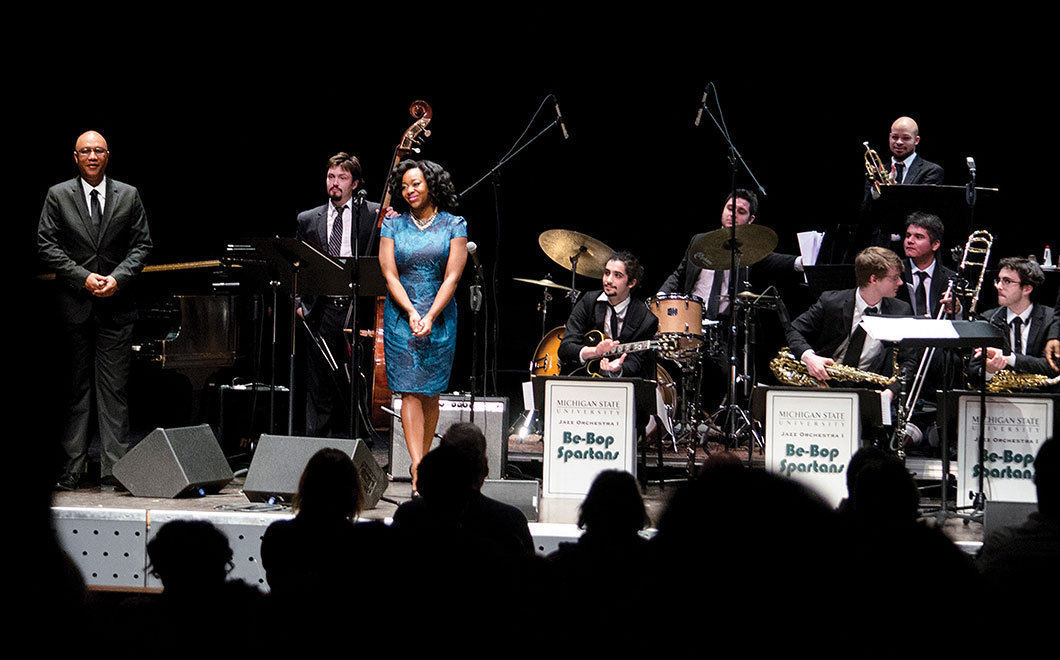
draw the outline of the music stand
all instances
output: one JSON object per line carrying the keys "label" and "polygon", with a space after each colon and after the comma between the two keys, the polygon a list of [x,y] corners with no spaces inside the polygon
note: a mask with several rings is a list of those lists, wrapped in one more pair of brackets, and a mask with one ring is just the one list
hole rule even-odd
{"label": "music stand", "polygon": [[[304,294],[316,295],[350,296],[353,288],[351,270],[353,265],[329,256],[298,238],[280,237],[250,238],[248,242],[260,253],[269,267],[273,278],[270,283],[273,288],[274,308],[272,327],[272,343],[274,356],[277,337],[277,321],[275,312],[276,292],[280,290],[290,294],[289,335],[290,344],[289,357],[289,396],[287,434],[293,436],[293,421],[295,394],[295,368],[297,311],[296,298]],[[365,279],[372,279],[372,268],[362,266],[362,295],[370,295],[364,293]],[[382,276],[379,271],[377,258],[363,258],[359,261],[367,259],[375,261],[375,283],[382,283]],[[275,389],[275,375],[273,373],[271,387]]]}
{"label": "music stand", "polygon": [[[949,350],[975,348],[1000,347],[1005,343],[1000,329],[992,324],[979,321],[956,321],[910,318],[870,317],[866,327],[867,332],[882,341],[896,341],[905,347],[916,349],[931,348]],[[942,453],[942,473],[941,504],[937,516],[938,523],[942,523],[951,516],[947,505],[948,483],[950,473],[948,420],[950,395],[949,380],[950,359],[943,359],[944,370],[941,394],[938,400],[937,416],[940,432],[940,445]],[[986,409],[985,378],[980,388],[980,420],[985,419]],[[980,422],[978,443],[981,454],[985,441],[985,423]],[[978,507],[982,496],[982,474],[980,476]],[[887,325],[893,326],[894,332],[887,332]],[[874,326],[881,331],[869,330],[869,326]],[[943,328],[946,332],[939,332],[938,328]]]}
{"label": "music stand", "polygon": [[[876,225],[888,240],[893,233],[904,237],[905,221],[910,214],[916,211],[932,213],[944,219],[949,236],[965,236],[972,232],[972,218],[969,210],[968,189],[964,186],[940,185],[894,185],[881,187],[881,197],[874,202],[871,216],[877,220]],[[989,218],[995,214],[995,209],[1000,209],[999,189],[975,187],[976,210],[986,213]],[[901,240],[894,246],[888,241],[887,247],[899,247],[895,251],[901,254]],[[965,223],[959,223],[956,219],[964,219]]]}

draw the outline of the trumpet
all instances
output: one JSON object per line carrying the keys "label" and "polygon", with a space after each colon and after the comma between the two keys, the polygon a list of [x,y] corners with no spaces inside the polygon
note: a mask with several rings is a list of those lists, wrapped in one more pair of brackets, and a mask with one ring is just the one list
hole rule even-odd
{"label": "trumpet", "polygon": [[879,199],[881,192],[881,186],[887,186],[894,185],[896,182],[890,174],[889,169],[882,161],[875,150],[870,147],[868,141],[864,141],[864,145],[866,149],[864,156],[865,166],[868,179],[872,182],[873,190],[872,195],[874,199]]}

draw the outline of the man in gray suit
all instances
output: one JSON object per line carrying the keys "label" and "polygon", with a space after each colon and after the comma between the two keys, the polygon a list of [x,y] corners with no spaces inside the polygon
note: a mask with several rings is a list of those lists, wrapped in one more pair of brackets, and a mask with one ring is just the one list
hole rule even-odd
{"label": "man in gray suit", "polygon": [[60,319],[64,322],[69,361],[68,402],[62,445],[67,458],[57,489],[75,490],[83,473],[89,441],[89,419],[94,385],[101,442],[101,476],[103,484],[118,485],[112,475],[113,465],[124,455],[129,427],[128,400],[125,388],[131,365],[132,326],[137,314],[130,288],[152,247],[146,216],[137,189],[104,176],[110,155],[107,143],[101,134],[89,130],[76,140],[74,157],[81,176],[49,188],[38,226],[38,254],[45,265],[56,273],[56,297]]}
{"label": "man in gray suit", "polygon": [[[329,201],[323,205],[300,213],[297,218],[297,237],[333,257],[351,257],[355,252],[365,256],[378,213],[378,204],[363,201],[361,194],[361,166],[358,158],[340,151],[329,159],[326,182]],[[334,378],[328,375],[331,367],[319,350],[311,346],[308,351],[307,384],[306,435],[315,437],[348,436],[348,419],[337,413],[347,408],[341,403],[347,395],[338,384],[348,382],[345,374],[340,373]],[[338,365],[343,368],[350,364],[348,344],[343,330],[350,325],[351,299],[346,296],[303,296],[298,310],[311,330],[328,349]],[[361,305],[358,315],[363,323],[366,317],[361,311],[369,312],[370,304]]]}

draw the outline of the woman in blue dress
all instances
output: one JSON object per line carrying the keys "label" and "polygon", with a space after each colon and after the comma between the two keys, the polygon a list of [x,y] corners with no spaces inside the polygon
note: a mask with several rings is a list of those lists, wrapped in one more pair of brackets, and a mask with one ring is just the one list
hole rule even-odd
{"label": "woman in blue dress", "polygon": [[430,449],[439,416],[439,395],[448,385],[455,349],[457,325],[457,305],[453,297],[467,259],[467,233],[465,220],[448,212],[458,201],[448,173],[434,162],[405,160],[398,164],[389,181],[394,208],[402,215],[384,219],[381,231],[379,260],[388,288],[384,309],[384,338],[387,378],[391,391],[402,393],[401,420],[412,465],[413,490],[416,490],[418,463]]}

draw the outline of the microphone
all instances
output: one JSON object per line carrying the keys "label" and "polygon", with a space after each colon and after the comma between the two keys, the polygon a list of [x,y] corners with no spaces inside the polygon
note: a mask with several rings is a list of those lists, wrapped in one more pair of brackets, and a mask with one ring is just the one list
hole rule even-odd
{"label": "microphone", "polygon": [[975,162],[973,157],[970,156],[966,158],[967,166],[969,170],[970,174],[974,179],[976,175],[976,167]]}
{"label": "microphone", "polygon": [[[569,140],[569,134],[566,128],[564,119],[561,113],[560,108],[558,103],[558,99],[553,95],[554,106],[557,116],[557,121],[560,127],[565,140]],[[469,242],[469,247],[471,244]]]}
{"label": "microphone", "polygon": [[699,106],[694,124],[697,128],[699,126],[701,121],[704,109],[705,109],[709,94],[710,84],[708,84],[704,89],[703,95]]}
{"label": "microphone", "polygon": [[477,244],[470,240],[466,245],[467,252],[472,259],[479,278],[485,280],[482,266],[477,253]]}

